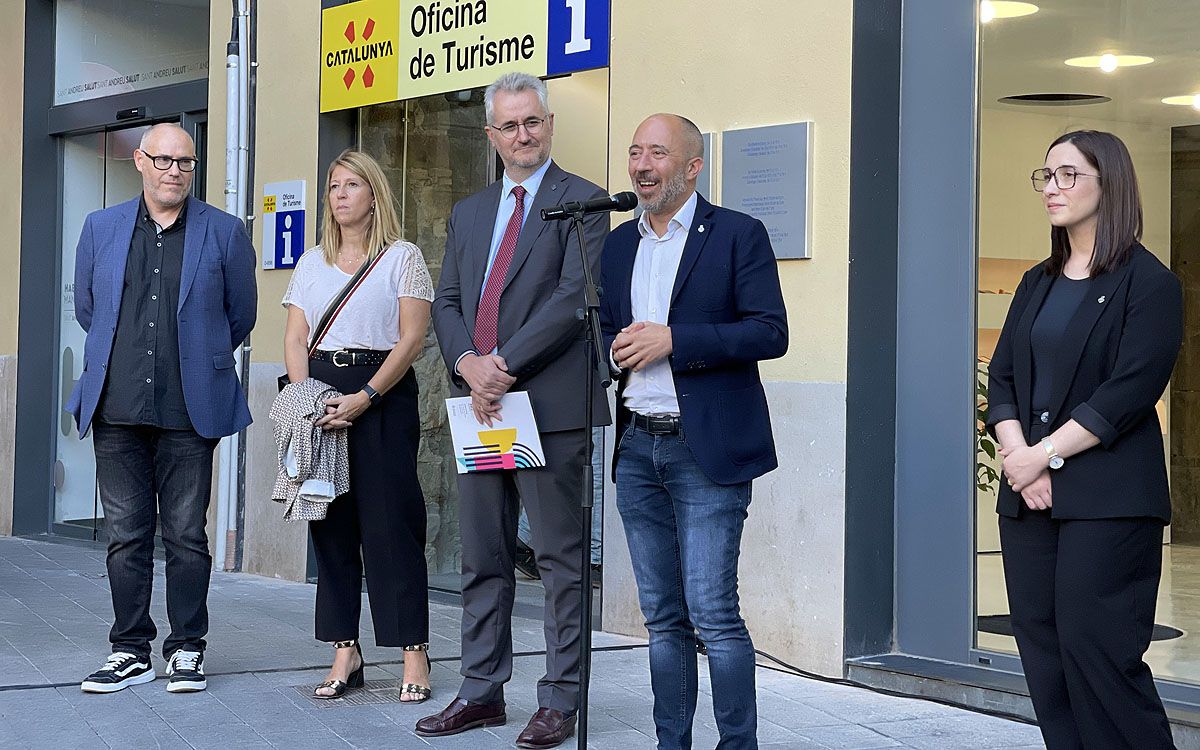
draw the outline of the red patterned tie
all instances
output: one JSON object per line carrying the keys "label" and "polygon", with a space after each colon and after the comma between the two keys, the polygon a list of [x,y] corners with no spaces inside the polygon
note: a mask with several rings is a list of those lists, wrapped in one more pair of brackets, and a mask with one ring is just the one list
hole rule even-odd
{"label": "red patterned tie", "polygon": [[474,336],[475,351],[482,355],[490,354],[497,347],[499,302],[504,284],[514,253],[523,222],[525,189],[518,185],[513,188],[512,192],[516,200],[516,206],[508,222],[506,229],[489,273],[476,316]]}

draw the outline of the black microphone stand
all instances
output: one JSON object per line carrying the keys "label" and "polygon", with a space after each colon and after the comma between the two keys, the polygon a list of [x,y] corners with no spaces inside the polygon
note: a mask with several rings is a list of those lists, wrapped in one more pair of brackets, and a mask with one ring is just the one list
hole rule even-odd
{"label": "black microphone stand", "polygon": [[[583,219],[586,213],[582,205],[577,204],[571,214],[571,228],[577,236],[581,258],[584,286],[584,307],[577,311],[577,317],[584,321],[586,330],[585,357],[589,360],[585,382],[585,433],[590,446],[592,439],[594,399],[594,387],[597,380],[605,390],[612,383],[612,370],[604,351],[600,325],[600,291],[594,282],[584,237]],[[583,474],[583,484],[580,504],[583,516],[580,642],[580,691],[577,730],[577,748],[587,748],[588,701],[591,667],[591,626],[593,607],[591,557],[590,553],[593,524],[593,505],[594,468],[589,451]]]}

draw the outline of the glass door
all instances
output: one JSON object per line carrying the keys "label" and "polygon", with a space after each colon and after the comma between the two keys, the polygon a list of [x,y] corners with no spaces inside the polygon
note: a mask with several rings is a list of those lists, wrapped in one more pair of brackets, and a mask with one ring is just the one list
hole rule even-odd
{"label": "glass door", "polygon": [[53,528],[56,533],[95,538],[102,516],[96,485],[95,463],[90,434],[81,441],[72,418],[65,410],[66,403],[82,371],[85,333],[75,319],[73,279],[77,243],[86,216],[92,211],[118,204],[138,195],[142,189],[142,180],[133,163],[133,153],[148,125],[63,138],[63,178],[61,211],[60,294],[58,333],[57,401],[54,416],[57,427],[54,478]]}

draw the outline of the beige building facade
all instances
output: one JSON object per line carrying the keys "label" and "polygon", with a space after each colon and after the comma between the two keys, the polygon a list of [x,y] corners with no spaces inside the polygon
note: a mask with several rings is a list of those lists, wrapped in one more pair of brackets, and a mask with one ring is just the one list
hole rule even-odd
{"label": "beige building facade", "polygon": [[[588,2],[570,4],[606,14],[606,64],[549,78],[557,163],[615,192],[629,188],[625,151],[636,124],[656,111],[686,114],[709,137],[705,197],[722,204],[724,183],[740,161],[725,142],[732,131],[796,123],[809,124],[804,217],[810,258],[778,260],[789,319],[789,353],[762,366],[780,459],[780,468],[757,481],[743,545],[740,601],[757,648],[798,669],[1026,711],[1018,662],[1001,620],[1007,616],[989,484],[977,479],[987,462],[974,431],[978,381],[1007,308],[1012,278],[1045,255],[1044,224],[1026,178],[1055,134],[1085,126],[1117,131],[1131,144],[1147,198],[1147,243],[1190,284],[1187,254],[1200,212],[1198,111],[1161,102],[1172,95],[1200,94],[1200,56],[1174,30],[1200,31],[1200,14],[1188,0],[1112,0],[1112,19],[1095,19],[1083,0],[1064,0],[1024,17],[1008,18],[971,0],[901,0]],[[80,216],[136,194],[127,159],[139,127],[177,120],[197,134],[205,200],[224,207],[229,2],[0,1],[0,98],[0,180],[15,188],[0,204],[0,217],[20,240],[1,247],[11,273],[0,276],[0,533],[103,538],[103,522],[88,481],[87,448],[60,415],[61,393],[73,377],[67,357],[82,333],[70,327],[68,281]],[[316,244],[325,169],[342,147],[362,147],[380,160],[394,189],[407,237],[421,247],[436,281],[450,206],[496,179],[496,157],[487,147],[479,82],[349,107],[322,106],[323,12],[345,2],[251,1],[253,86],[248,213],[255,247],[267,254],[262,208],[268,184],[306,180],[304,248]],[[244,435],[244,460],[226,562],[243,572],[303,581],[313,576],[304,526],[285,524],[270,498],[276,451],[267,414],[282,367],[283,297],[290,271],[259,269],[259,320],[251,338],[245,377],[255,421]],[[1200,527],[1193,462],[1191,368],[1181,370],[1161,406],[1177,489],[1178,539],[1168,535],[1160,620],[1186,634],[1154,645],[1148,658],[1180,711],[1200,700],[1200,650],[1186,633],[1200,632],[1200,612],[1180,582],[1192,580],[1192,529]],[[416,368],[422,391],[420,472],[428,504],[430,572],[445,576],[458,571],[457,502],[444,408],[445,374],[431,331]],[[636,635],[643,632],[627,549],[609,483],[605,502],[602,629]],[[62,42],[135,5],[166,30],[184,19],[207,36],[171,40],[170,61],[129,59],[140,43],[106,30],[75,53]],[[1072,47],[1159,49],[1159,63],[1110,75],[1064,65],[1042,40],[1068,26],[1079,30]],[[1006,98],[1048,91],[1105,97],[1087,107]],[[526,16],[492,0],[486,12],[518,29]],[[395,0],[404,25],[418,3]],[[134,81],[121,65],[150,75]]]}

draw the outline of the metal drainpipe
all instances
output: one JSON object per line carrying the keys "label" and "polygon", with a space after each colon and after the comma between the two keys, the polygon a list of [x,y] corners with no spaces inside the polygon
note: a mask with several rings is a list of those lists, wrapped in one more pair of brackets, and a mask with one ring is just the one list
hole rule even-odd
{"label": "metal drainpipe", "polygon": [[[248,66],[246,43],[248,32],[248,0],[233,0],[233,20],[231,40],[227,46],[226,75],[227,99],[226,142],[226,177],[225,181],[226,211],[244,221],[247,217],[248,125],[247,111],[248,85]],[[222,439],[218,453],[216,562],[220,570],[234,570],[237,560],[238,499],[241,476],[240,468],[241,434],[235,434]],[[233,351],[236,371],[245,379],[243,347],[239,346]]]}
{"label": "metal drainpipe", "polygon": [[[257,16],[252,4],[247,2],[247,19],[248,32],[245,36],[246,63],[244,67],[245,93],[242,111],[245,115],[247,135],[244,143],[246,154],[246,182],[247,230],[253,237],[253,228],[256,218],[254,203],[255,159],[251,146],[256,134],[257,40]],[[237,520],[233,557],[235,570],[242,570],[245,535],[244,525],[246,492],[247,434],[245,428],[240,434],[237,459],[237,489],[233,507],[233,518]],[[240,375],[244,395],[249,399],[250,364],[252,348],[252,333],[244,343],[240,365]]]}

